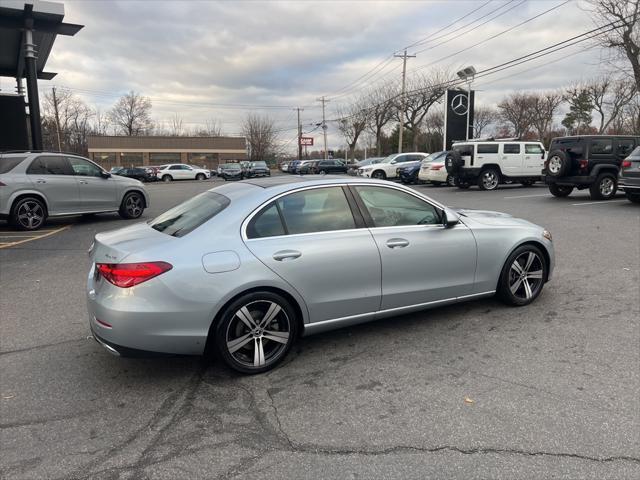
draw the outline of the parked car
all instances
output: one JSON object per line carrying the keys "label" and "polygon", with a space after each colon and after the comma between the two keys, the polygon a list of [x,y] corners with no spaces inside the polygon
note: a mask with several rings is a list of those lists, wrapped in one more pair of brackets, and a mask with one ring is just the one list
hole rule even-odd
{"label": "parked car", "polygon": [[109,173],[113,174],[117,174],[117,173],[125,168],[126,167],[119,166],[115,166],[110,169]]}
{"label": "parked car", "polygon": [[8,220],[14,226],[22,230],[35,230],[41,227],[49,217],[108,212],[119,212],[120,216],[127,219],[138,219],[149,205],[149,198],[144,186],[140,181],[108,173],[95,163],[85,158],[69,154],[24,152],[22,153],[0,154],[0,219]]}
{"label": "parked car", "polygon": [[618,187],[623,190],[628,200],[635,203],[640,203],[640,145],[632,151],[632,153],[622,162],[618,182]]}
{"label": "parked car", "polygon": [[640,143],[640,136],[585,135],[587,136],[556,137],[552,140],[548,157],[541,175],[553,196],[564,197],[570,195],[575,187],[579,190],[588,188],[592,199],[601,200],[612,199],[617,190],[619,173],[622,162]]}
{"label": "parked car", "polygon": [[133,178],[142,182],[148,182],[157,180],[157,177],[151,174],[147,169],[138,167],[132,168],[123,168],[119,170],[116,174],[123,177]]}
{"label": "parked car", "polygon": [[158,178],[157,174],[160,169],[160,167],[158,166],[147,166],[145,167],[144,167],[149,174],[153,177],[153,181],[158,180]]}
{"label": "parked car", "polygon": [[357,175],[358,168],[378,163],[386,157],[371,157],[366,159],[352,163],[348,165],[348,175]]}
{"label": "parked car", "polygon": [[473,184],[477,184],[481,190],[496,190],[501,183],[510,182],[516,182],[526,186],[531,185],[540,179],[538,172],[542,169],[545,156],[544,146],[540,142],[530,141],[481,139],[454,143],[451,150],[446,154],[445,163],[447,173],[455,177],[456,185],[460,188],[468,188]]}
{"label": "parked car", "polygon": [[422,164],[418,176],[419,180],[436,186],[444,184],[451,186],[455,186],[455,177],[447,173],[445,166],[445,159],[448,151],[439,151],[431,154]]}
{"label": "parked car", "polygon": [[210,178],[210,172],[206,169],[191,166],[184,164],[169,164],[158,167],[157,178],[163,181],[168,182],[175,180],[204,180]]}
{"label": "parked car", "polygon": [[244,177],[244,173],[240,164],[238,163],[231,163],[227,164],[221,164],[220,169],[219,177],[223,178],[225,181],[232,180],[242,180]]}
{"label": "parked car", "polygon": [[294,160],[290,162],[288,166],[288,173],[293,174],[297,173],[297,167],[301,162],[301,160]]}
{"label": "parked car", "polygon": [[396,178],[398,175],[398,168],[408,162],[416,162],[418,163],[428,157],[429,153],[416,152],[393,154],[386,157],[379,163],[358,168],[358,175],[371,178],[384,179]]}
{"label": "parked car", "polygon": [[317,174],[342,174],[347,173],[348,166],[341,160],[334,160],[331,159],[327,160],[321,160],[315,161],[311,167],[311,172]]}
{"label": "parked car", "polygon": [[247,170],[244,174],[245,178],[249,178],[266,176],[270,176],[270,169],[265,161],[254,161],[250,163],[250,164]]}
{"label": "parked car", "polygon": [[283,162],[279,164],[279,169],[283,172],[287,172],[289,167],[289,162]]}
{"label": "parked car", "polygon": [[298,164],[296,168],[298,174],[303,175],[303,174],[316,173],[315,167],[316,167],[319,162],[319,160],[311,160],[307,161],[303,161]]}
{"label": "parked car", "polygon": [[[87,284],[88,318],[93,337],[112,353],[124,355],[145,351],[175,354],[201,354],[215,351],[228,366],[243,373],[266,372],[283,360],[299,334],[310,334],[441,305],[497,295],[509,305],[524,306],[536,300],[554,270],[554,251],[550,233],[537,225],[497,212],[454,210],[399,184],[357,178],[279,177],[219,186],[188,200],[148,222],[115,231],[98,233],[90,252],[91,267]],[[411,328],[399,322],[395,328]]]}

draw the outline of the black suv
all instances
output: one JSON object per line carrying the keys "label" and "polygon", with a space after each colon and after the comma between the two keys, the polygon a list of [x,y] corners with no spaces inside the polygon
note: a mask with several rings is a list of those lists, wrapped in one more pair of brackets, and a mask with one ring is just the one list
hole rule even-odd
{"label": "black suv", "polygon": [[624,191],[628,200],[635,203],[640,203],[640,145],[622,162],[622,165],[619,176],[619,188]]}
{"label": "black suv", "polygon": [[554,196],[563,197],[570,195],[574,188],[583,189],[589,188],[591,197],[598,200],[604,200],[612,198],[617,190],[618,175],[622,162],[640,143],[640,136],[589,135],[585,136],[558,137],[552,140],[542,174],[542,179],[548,186],[550,191]]}

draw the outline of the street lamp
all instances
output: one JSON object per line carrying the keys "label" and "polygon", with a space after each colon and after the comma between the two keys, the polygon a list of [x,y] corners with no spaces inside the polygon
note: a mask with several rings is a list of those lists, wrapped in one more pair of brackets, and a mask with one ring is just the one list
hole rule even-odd
{"label": "street lamp", "polygon": [[468,66],[463,69],[457,72],[458,77],[463,80],[467,82],[467,111],[466,134],[466,140],[469,140],[470,119],[471,101],[470,95],[471,91],[471,84],[473,81],[476,73],[476,69],[472,66]]}

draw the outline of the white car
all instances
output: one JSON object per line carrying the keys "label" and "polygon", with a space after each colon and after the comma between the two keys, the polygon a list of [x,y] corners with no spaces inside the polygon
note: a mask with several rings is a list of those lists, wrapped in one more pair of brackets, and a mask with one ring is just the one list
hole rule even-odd
{"label": "white car", "polygon": [[357,172],[359,176],[363,176],[369,178],[386,179],[398,177],[398,172],[399,167],[404,166],[408,162],[420,162],[427,158],[430,154],[419,152],[411,152],[407,153],[392,154],[385,158],[379,163],[358,168]]}
{"label": "white car", "polygon": [[169,164],[160,166],[156,174],[158,179],[167,182],[174,180],[204,180],[210,178],[211,174],[209,170],[184,164]]}
{"label": "white car", "polygon": [[427,160],[424,161],[418,175],[418,180],[435,185],[439,185],[446,184],[453,187],[455,178],[447,173],[445,166],[446,151],[442,151],[440,152],[436,152],[430,155]]}

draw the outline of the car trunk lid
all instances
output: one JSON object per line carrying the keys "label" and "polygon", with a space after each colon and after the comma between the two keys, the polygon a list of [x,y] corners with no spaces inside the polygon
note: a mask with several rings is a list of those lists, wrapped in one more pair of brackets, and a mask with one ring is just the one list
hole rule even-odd
{"label": "car trunk lid", "polygon": [[[89,251],[90,258],[96,263],[121,263],[132,254],[140,252],[147,249],[157,250],[157,247],[167,245],[178,240],[178,238],[159,232],[152,228],[146,223],[140,223],[122,229],[95,234],[94,242]],[[152,260],[158,260],[154,258]]]}

